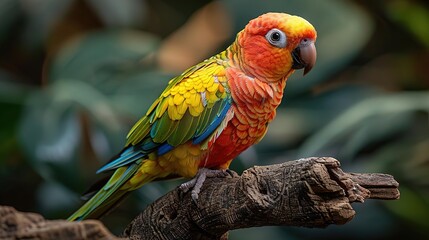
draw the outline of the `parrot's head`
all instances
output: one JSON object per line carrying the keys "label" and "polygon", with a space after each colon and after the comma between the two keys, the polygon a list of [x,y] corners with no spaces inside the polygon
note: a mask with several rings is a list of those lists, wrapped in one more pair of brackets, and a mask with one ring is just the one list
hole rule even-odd
{"label": "parrot's head", "polygon": [[307,21],[300,17],[282,13],[266,13],[250,21],[246,26],[237,36],[236,41],[238,45],[239,56],[242,67],[245,72],[262,80],[271,82],[286,78],[297,69],[304,69],[304,75],[308,73],[314,65],[316,60],[316,52],[315,43],[317,35],[315,28]]}

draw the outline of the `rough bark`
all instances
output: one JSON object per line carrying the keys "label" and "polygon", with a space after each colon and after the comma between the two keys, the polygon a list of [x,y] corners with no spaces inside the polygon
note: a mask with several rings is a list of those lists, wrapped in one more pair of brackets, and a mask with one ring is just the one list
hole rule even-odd
{"label": "rough bark", "polygon": [[227,232],[234,229],[273,225],[315,227],[325,227],[330,224],[344,224],[351,220],[355,214],[350,202],[362,202],[367,198],[386,199],[399,199],[398,183],[390,175],[382,174],[368,174],[344,173],[340,168],[339,162],[332,158],[309,158],[268,166],[258,166],[248,169],[239,177],[223,179],[207,179],[204,188],[199,195],[198,203],[193,202],[189,193],[184,194],[176,189],[156,201],[130,223],[123,235],[135,239],[227,239]]}
{"label": "rough bark", "polygon": [[[229,230],[259,226],[281,225],[287,226],[322,227],[332,224],[344,224],[351,220],[355,214],[351,202],[362,202],[369,198],[389,200],[399,198],[398,184],[391,175],[381,174],[370,174],[344,173],[340,168],[339,162],[332,158],[308,158],[274,165],[253,167],[247,170],[240,176],[221,179],[207,179],[196,203],[192,200],[190,194],[181,192],[178,188],[168,193],[153,203],[131,222],[124,232],[122,237],[134,239],[226,239]],[[39,215],[31,213],[20,213],[9,207],[0,207],[0,239],[116,239],[100,222],[93,220],[72,223],[62,220],[47,221]]]}
{"label": "rough bark", "polygon": [[46,220],[41,215],[34,213],[24,213],[16,211],[14,208],[6,206],[0,206],[0,239],[22,239],[43,240],[66,239],[74,240],[93,239],[119,239],[109,232],[99,220],[88,220],[81,222],[69,222],[65,220]]}

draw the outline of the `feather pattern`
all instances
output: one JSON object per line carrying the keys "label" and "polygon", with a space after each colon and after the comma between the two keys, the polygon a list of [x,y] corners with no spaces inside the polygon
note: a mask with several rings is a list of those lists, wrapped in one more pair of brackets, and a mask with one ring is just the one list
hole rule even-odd
{"label": "feather pattern", "polygon": [[[226,84],[225,71],[224,66],[218,64],[214,57],[207,60],[201,64],[189,69],[183,74],[170,81],[166,89],[150,108],[145,116],[134,125],[127,137],[126,147],[118,157],[113,159],[96,172],[99,173],[118,168],[124,166],[142,158],[146,158],[157,146],[163,146],[156,153],[160,155],[164,154],[174,147],[193,139],[194,144],[202,143],[220,124],[226,113],[231,106],[232,101]],[[182,112],[177,106],[184,104],[189,111]],[[202,100],[201,92],[205,93],[206,99]],[[146,147],[149,142],[153,148]],[[207,103],[203,107],[203,101]],[[208,76],[206,70],[210,73]],[[221,85],[222,89],[218,90]]]}
{"label": "feather pattern", "polygon": [[[170,173],[157,174],[157,177],[165,177],[171,174],[176,174],[173,167],[183,163],[171,160],[178,160],[177,154],[181,159],[189,153],[178,148],[172,156],[167,154],[178,146],[195,139],[197,143],[202,142],[212,134],[222,122],[226,112],[230,109],[232,100],[227,88],[224,66],[217,64],[216,58],[212,58],[186,71],[182,75],[171,80],[168,86],[158,99],[151,106],[144,117],[139,120],[131,129],[127,137],[127,143],[121,153],[99,169],[97,173],[116,170],[106,185],[75,213],[68,220],[78,220],[103,214],[108,207],[118,201],[128,192],[155,178],[155,169],[157,165],[165,165],[168,161],[171,168]],[[182,171],[180,175],[193,175],[198,165],[200,151],[191,150],[195,156],[190,158],[194,163],[195,167],[187,171]],[[152,160],[159,157],[159,164]]]}
{"label": "feather pattern", "polygon": [[[312,48],[307,49],[305,59],[312,61],[305,68],[304,74],[313,66],[315,58],[314,42],[317,34],[311,24],[299,17],[280,13],[267,13],[249,22],[244,30],[238,33],[235,41],[224,51],[188,69],[178,76],[170,80],[166,88],[154,102],[143,117],[133,126],[128,134],[124,149],[96,172],[98,173],[110,171],[111,176],[89,190],[100,189],[68,220],[79,220],[89,217],[97,217],[103,214],[129,192],[155,179],[162,179],[174,176],[195,177],[199,168],[226,169],[235,157],[250,146],[260,141],[268,129],[268,125],[276,115],[276,109],[281,102],[287,78],[294,72],[294,66],[304,66],[306,63],[295,64],[292,54],[299,47],[302,40],[310,41]],[[271,31],[280,32],[288,38],[285,45],[274,44],[275,39],[266,37]]]}

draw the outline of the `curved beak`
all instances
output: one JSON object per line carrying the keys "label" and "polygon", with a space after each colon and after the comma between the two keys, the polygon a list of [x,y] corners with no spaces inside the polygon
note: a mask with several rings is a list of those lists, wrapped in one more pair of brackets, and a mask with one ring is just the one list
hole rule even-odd
{"label": "curved beak", "polygon": [[317,54],[315,46],[314,41],[308,40],[306,40],[310,42],[301,43],[298,47],[294,49],[292,53],[293,63],[292,68],[295,69],[300,69],[304,68],[304,72],[303,75],[305,75],[312,69],[315,64],[317,56]]}

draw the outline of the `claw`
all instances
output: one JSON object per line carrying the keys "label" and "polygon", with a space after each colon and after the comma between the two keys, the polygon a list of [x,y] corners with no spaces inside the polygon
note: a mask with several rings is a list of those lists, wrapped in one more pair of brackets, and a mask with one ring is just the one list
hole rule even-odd
{"label": "claw", "polygon": [[192,179],[182,184],[181,184],[179,188],[184,192],[187,192],[192,189],[191,194],[192,199],[196,203],[203,184],[207,177],[209,178],[218,177],[222,178],[229,177],[235,177],[239,175],[237,173],[233,171],[228,169],[226,170],[219,170],[215,169],[201,168],[200,170],[199,168],[197,175]]}
{"label": "claw", "polygon": [[231,178],[238,177],[239,177],[239,174],[236,172],[232,170],[228,169],[224,170],[229,174]]}

